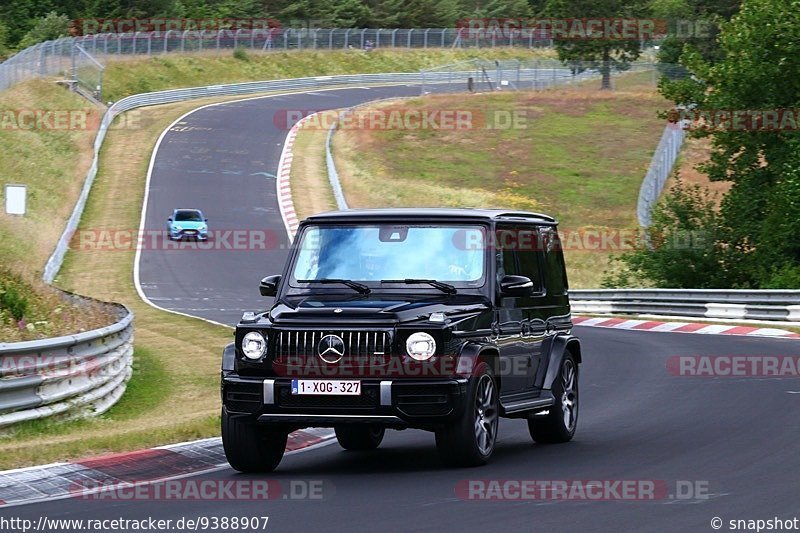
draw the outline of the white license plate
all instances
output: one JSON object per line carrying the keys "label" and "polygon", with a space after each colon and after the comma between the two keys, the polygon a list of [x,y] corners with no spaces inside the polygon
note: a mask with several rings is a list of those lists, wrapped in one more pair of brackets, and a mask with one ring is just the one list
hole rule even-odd
{"label": "white license plate", "polygon": [[293,379],[291,383],[291,393],[294,395],[360,395],[361,390],[360,385],[360,381],[354,380],[307,380]]}

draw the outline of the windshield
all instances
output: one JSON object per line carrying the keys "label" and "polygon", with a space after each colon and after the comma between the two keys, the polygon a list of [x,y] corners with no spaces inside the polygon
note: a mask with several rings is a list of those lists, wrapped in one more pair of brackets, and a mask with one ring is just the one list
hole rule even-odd
{"label": "windshield", "polygon": [[359,226],[309,227],[303,232],[298,254],[292,269],[293,280],[345,279],[355,281],[378,283],[383,280],[428,279],[470,286],[481,286],[485,270],[484,251],[485,230],[478,226],[420,226],[375,225],[371,226]]}
{"label": "windshield", "polygon": [[175,213],[175,221],[196,222],[202,222],[203,220],[202,214],[198,211],[186,210],[180,210]]}

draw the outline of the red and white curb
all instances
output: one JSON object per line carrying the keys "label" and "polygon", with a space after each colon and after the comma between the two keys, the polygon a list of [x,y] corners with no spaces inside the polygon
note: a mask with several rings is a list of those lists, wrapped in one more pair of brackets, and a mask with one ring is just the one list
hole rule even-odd
{"label": "red and white curb", "polygon": [[746,326],[726,325],[702,323],[670,322],[647,320],[617,318],[573,316],[572,322],[576,325],[617,329],[685,333],[724,335],[732,335],[799,339],[800,335],[789,331],[775,328],[766,328]]}
{"label": "red and white curb", "polygon": [[291,168],[293,160],[293,148],[297,133],[304,123],[316,115],[316,113],[305,117],[299,121],[292,127],[288,133],[279,159],[276,183],[277,189],[277,196],[280,213],[290,241],[292,241],[298,228],[299,222],[294,206],[292,198],[290,179]]}
{"label": "red and white curb", "polygon": [[[5,471],[0,471],[0,508],[4,507],[79,496],[91,492],[91,487],[101,487],[106,490],[133,484],[153,483],[228,468],[220,437],[212,438],[131,452],[114,454],[65,463],[56,463]],[[332,440],[334,436],[333,430],[323,428],[309,428],[290,433],[286,451],[290,453],[312,448]]]}

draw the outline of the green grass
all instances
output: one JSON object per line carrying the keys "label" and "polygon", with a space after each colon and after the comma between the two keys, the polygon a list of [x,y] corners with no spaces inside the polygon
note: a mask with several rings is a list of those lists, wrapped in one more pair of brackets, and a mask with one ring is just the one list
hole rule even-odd
{"label": "green grass", "polygon": [[553,52],[546,50],[533,50],[497,48],[474,50],[377,50],[367,53],[359,50],[327,51],[247,52],[247,60],[237,59],[231,51],[187,55],[158,56],[147,59],[136,59],[110,60],[104,73],[104,99],[114,101],[133,94],[173,88],[261,80],[344,74],[390,72],[416,72],[421,69],[475,58],[496,59],[529,59],[537,57],[550,57]]}
{"label": "green grass", "polygon": [[[636,74],[618,79],[618,91],[597,91],[594,84],[554,89],[537,93],[517,92],[468,95],[434,95],[372,106],[384,109],[398,108],[430,111],[446,109],[471,111],[474,116],[494,117],[499,112],[522,112],[525,128],[487,129],[481,124],[470,130],[418,129],[343,129],[335,136],[333,150],[350,207],[430,206],[471,207],[496,207],[539,211],[554,215],[567,231],[636,229],[635,209],[640,185],[664,126],[655,113],[667,105],[656,93],[649,78]],[[599,287],[613,250],[591,252],[566,250],[572,287]]]}
{"label": "green grass", "polygon": [[0,209],[0,264],[21,271],[40,272],[74,205],[70,200],[76,198],[90,162],[88,155],[94,135],[93,130],[40,129],[13,129],[9,117],[18,117],[20,112],[40,110],[60,111],[85,110],[95,119],[101,114],[80,97],[50,81],[36,80],[19,85],[8,91],[0,92],[0,116],[8,115],[7,127],[0,127],[0,175],[3,183],[20,183],[28,186],[28,213],[23,217],[6,215],[4,209]]}

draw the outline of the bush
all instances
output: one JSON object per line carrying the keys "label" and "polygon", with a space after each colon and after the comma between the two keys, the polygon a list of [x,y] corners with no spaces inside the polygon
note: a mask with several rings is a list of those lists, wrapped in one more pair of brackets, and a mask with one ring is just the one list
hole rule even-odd
{"label": "bush", "polygon": [[664,195],[654,209],[651,226],[645,229],[641,244],[634,250],[616,257],[624,266],[622,272],[605,278],[603,285],[609,288],[648,285],[673,288],[723,288],[728,286],[729,280],[725,271],[719,240],[719,217],[715,209],[713,200],[705,189],[697,185],[687,186],[678,178],[675,185]]}
{"label": "bush", "polygon": [[28,303],[27,299],[13,278],[0,273],[0,310],[5,311],[17,322],[23,319],[28,309]]}
{"label": "bush", "polygon": [[41,42],[52,40],[67,36],[69,32],[69,26],[70,20],[68,16],[52,11],[42,18],[38,19],[34,27],[24,35],[19,45],[21,49],[28,47]]}
{"label": "bush", "polygon": [[239,46],[234,49],[233,53],[233,57],[238,60],[245,61],[249,61],[250,59],[249,55],[246,49],[241,46]]}

